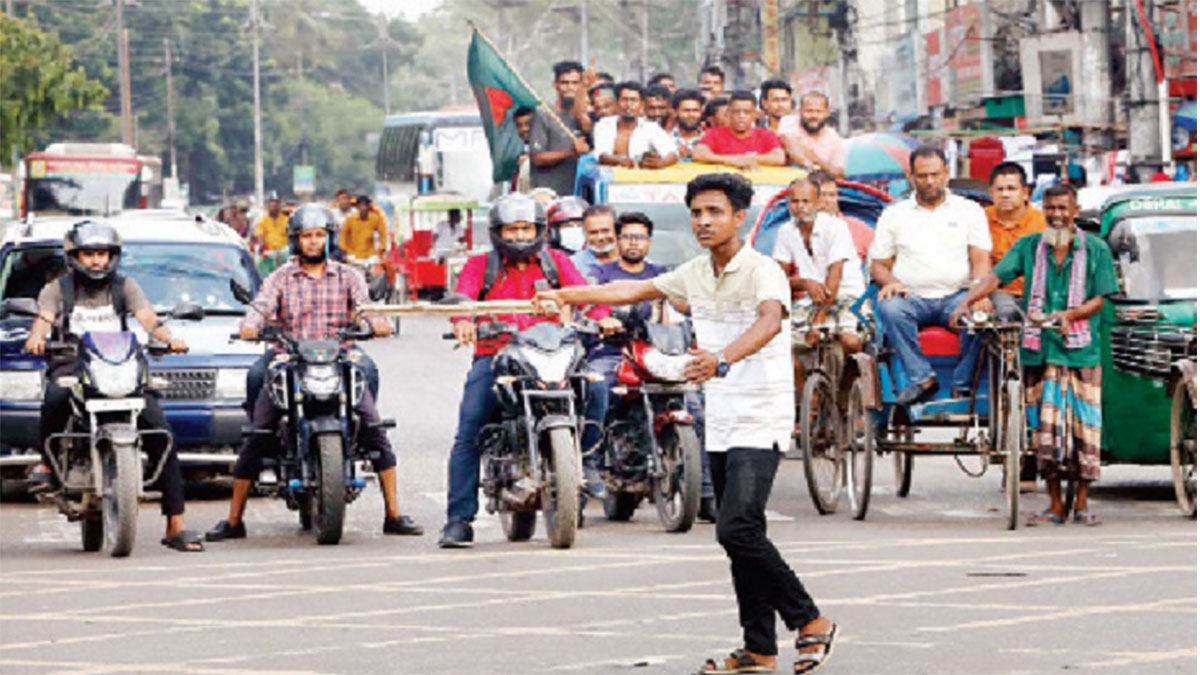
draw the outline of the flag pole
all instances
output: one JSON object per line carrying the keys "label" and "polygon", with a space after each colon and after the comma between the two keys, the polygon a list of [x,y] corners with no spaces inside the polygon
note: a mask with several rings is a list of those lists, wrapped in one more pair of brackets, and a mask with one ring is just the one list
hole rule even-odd
{"label": "flag pole", "polygon": [[487,36],[472,20],[466,19],[469,25],[493,50],[499,56],[502,61],[518,79],[532,94],[540,106],[550,113],[550,116],[563,132],[570,138],[575,139],[575,132],[568,127],[557,114],[537,93],[535,89],[525,80],[519,71]]}

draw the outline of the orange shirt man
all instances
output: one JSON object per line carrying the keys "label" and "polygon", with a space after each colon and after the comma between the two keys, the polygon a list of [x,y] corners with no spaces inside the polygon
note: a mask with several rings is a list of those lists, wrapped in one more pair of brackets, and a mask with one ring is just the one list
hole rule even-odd
{"label": "orange shirt man", "polygon": [[[1018,239],[1028,234],[1042,231],[1046,226],[1044,214],[1029,203],[1029,188],[1023,166],[1013,162],[1002,162],[992,169],[989,179],[989,192],[993,205],[985,209],[992,241],[991,260],[993,268]],[[1023,278],[1018,278],[992,295],[992,301],[1000,318],[1014,320],[1019,316],[1016,311],[1023,291]]]}

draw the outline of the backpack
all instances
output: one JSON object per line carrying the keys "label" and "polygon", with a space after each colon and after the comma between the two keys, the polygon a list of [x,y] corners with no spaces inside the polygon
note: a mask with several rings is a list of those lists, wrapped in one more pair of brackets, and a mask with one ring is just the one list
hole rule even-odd
{"label": "backpack", "polygon": [[[58,278],[62,298],[62,326],[61,331],[64,338],[69,334],[69,323],[76,301],[76,287],[73,273],[68,273]],[[110,282],[110,294],[114,311],[120,321],[122,331],[128,331],[127,310],[124,293],[125,287],[125,277],[115,273]]]}
{"label": "backpack", "polygon": [[[502,257],[499,252],[493,250],[488,254],[482,286],[477,299],[482,302],[492,289],[502,273],[504,268]],[[543,248],[538,251],[538,263],[547,281],[554,290],[562,287],[558,269],[550,252]]]}

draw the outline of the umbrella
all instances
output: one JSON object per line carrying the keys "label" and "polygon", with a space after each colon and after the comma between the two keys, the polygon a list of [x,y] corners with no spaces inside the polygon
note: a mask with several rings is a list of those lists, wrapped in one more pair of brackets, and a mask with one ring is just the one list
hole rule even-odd
{"label": "umbrella", "polygon": [[846,177],[851,180],[860,181],[880,181],[906,177],[910,153],[919,146],[919,142],[911,136],[893,133],[873,133],[849,138],[846,142],[847,159],[846,164]]}
{"label": "umbrella", "polygon": [[1174,122],[1175,126],[1194,131],[1197,129],[1196,116],[1196,101],[1187,101],[1179,105],[1174,116]]}

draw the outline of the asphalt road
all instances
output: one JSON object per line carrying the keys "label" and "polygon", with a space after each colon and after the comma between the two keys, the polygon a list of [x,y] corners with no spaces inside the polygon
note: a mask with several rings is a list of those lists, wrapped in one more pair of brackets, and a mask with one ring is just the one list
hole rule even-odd
{"label": "asphalt road", "polygon": [[[428,529],[421,539],[380,536],[381,501],[374,485],[349,510],[350,522],[341,546],[318,547],[280,502],[256,498],[248,510],[249,540],[210,545],[204,554],[178,554],[157,545],[162,526],[155,503],[144,504],[135,555],[119,560],[80,552],[78,530],[47,507],[21,503],[0,505],[0,671],[7,673],[79,672],[464,673],[686,673],[739,645],[739,630],[727,564],[708,524],[681,535],[663,534],[652,509],[642,508],[631,523],[607,523],[596,504],[573,550],[551,550],[540,531],[531,543],[508,544],[493,516],[480,517],[474,550],[442,552],[435,545],[444,507],[445,465],[468,355],[438,340],[443,322],[406,319],[402,337],[369,345],[383,372],[382,409],[401,423],[391,436],[398,450],[404,508]],[[917,462],[911,497],[894,497],[890,467],[876,466],[876,487],[869,519],[857,523],[844,513],[818,517],[810,503],[799,461],[783,464],[770,507],[770,534],[822,607],[842,628],[828,673],[1046,673],[1051,672],[1196,673],[1196,522],[1179,517],[1171,497],[1168,468],[1108,467],[1094,497],[1103,525],[1003,530],[999,471],[972,480],[948,458]],[[210,485],[191,490],[187,516],[191,528],[206,529],[224,514],[228,489]],[[1026,495],[1023,512],[1041,508],[1044,495]],[[781,654],[788,654],[788,635],[781,634]]]}

